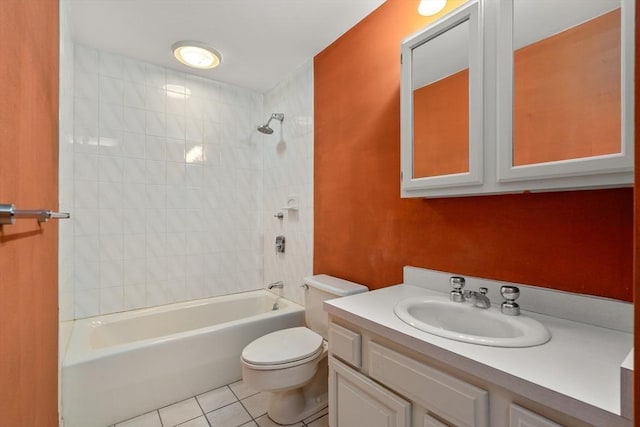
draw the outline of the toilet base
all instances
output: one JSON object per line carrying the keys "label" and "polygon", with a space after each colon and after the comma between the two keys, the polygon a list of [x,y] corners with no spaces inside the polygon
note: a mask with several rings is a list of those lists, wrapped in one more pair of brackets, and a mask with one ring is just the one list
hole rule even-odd
{"label": "toilet base", "polygon": [[328,406],[328,389],[327,385],[328,379],[328,369],[326,357],[318,364],[318,370],[311,381],[303,387],[271,393],[267,413],[274,422],[284,425],[288,425],[297,423]]}
{"label": "toilet base", "polygon": [[275,422],[282,425],[289,425],[299,423],[299,422],[328,406],[328,398],[327,393],[306,401],[303,388],[272,393],[269,401],[267,413],[270,418]]}

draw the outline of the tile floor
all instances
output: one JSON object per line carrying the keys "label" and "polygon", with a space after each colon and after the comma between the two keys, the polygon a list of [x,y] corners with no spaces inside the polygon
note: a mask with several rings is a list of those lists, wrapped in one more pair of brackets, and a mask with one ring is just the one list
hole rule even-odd
{"label": "tile floor", "polygon": [[[241,381],[239,381],[182,401],[119,423],[112,427],[225,427],[275,427],[279,425],[270,420],[266,414],[268,393],[257,392]],[[328,427],[328,418],[326,408],[293,426],[298,427]]]}

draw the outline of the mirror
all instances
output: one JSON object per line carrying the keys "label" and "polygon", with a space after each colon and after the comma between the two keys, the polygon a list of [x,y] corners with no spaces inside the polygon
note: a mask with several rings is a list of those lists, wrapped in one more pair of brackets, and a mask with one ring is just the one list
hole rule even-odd
{"label": "mirror", "polygon": [[413,132],[413,178],[418,178],[469,172],[469,21],[465,20],[430,39],[412,50]]}
{"label": "mirror", "polygon": [[514,0],[513,5],[513,139],[512,166],[520,166],[616,154],[621,153],[621,0]]}
{"label": "mirror", "polygon": [[477,185],[482,183],[482,140],[483,136],[482,109],[482,36],[478,19],[478,1],[469,2],[402,42],[401,115],[401,131],[402,191],[453,187],[463,185]]}

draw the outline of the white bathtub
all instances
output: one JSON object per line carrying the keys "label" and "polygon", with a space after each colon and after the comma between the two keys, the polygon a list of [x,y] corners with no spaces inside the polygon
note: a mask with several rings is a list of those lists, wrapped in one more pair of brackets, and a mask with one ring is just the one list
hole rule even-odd
{"label": "white bathtub", "polygon": [[249,292],[96,317],[76,320],[62,367],[62,402],[65,427],[104,427],[146,412],[187,398],[241,379],[240,355],[243,348],[254,339],[272,331],[304,324],[304,307],[280,298],[278,311],[271,310],[276,299],[270,292],[259,290]]}

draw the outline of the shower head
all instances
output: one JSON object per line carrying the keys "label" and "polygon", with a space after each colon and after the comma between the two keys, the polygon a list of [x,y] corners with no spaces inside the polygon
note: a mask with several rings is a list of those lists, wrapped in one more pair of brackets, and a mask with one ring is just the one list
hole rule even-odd
{"label": "shower head", "polygon": [[264,134],[271,134],[274,132],[273,129],[268,126],[268,124],[260,126],[256,129],[260,132]]}
{"label": "shower head", "polygon": [[272,114],[267,123],[264,125],[258,127],[257,130],[262,133],[267,134],[271,134],[274,132],[272,128],[269,127],[270,122],[274,119],[275,119],[281,122],[284,120],[284,114],[282,113],[272,113]]}

